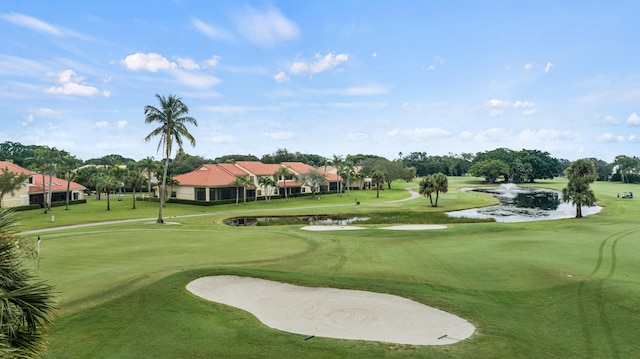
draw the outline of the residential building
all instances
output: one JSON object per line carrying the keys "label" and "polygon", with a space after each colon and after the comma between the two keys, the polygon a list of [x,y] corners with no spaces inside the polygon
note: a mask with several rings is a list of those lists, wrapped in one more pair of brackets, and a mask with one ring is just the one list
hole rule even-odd
{"label": "residential building", "polygon": [[[51,191],[51,202],[65,201],[67,197],[67,180],[61,179],[54,176],[50,178],[46,173],[43,180],[43,175],[21,167],[10,162],[0,161],[0,170],[5,169],[18,175],[23,174],[27,174],[27,179],[23,185],[12,194],[7,192],[2,199],[2,207],[13,207],[44,203],[45,193],[48,197]],[[77,200],[84,199],[84,193],[85,187],[71,180],[69,189],[70,193],[70,200]]]}

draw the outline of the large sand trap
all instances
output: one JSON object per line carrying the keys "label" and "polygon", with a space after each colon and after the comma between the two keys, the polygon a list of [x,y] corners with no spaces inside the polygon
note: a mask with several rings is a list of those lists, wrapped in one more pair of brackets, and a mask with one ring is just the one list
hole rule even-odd
{"label": "large sand trap", "polygon": [[288,332],[311,336],[374,341],[419,345],[440,345],[451,344],[467,338],[472,335],[475,329],[471,323],[454,315],[399,296],[364,291],[329,288],[305,287],[266,280],[247,277],[222,275],[199,278],[189,283],[186,288],[196,295],[208,300],[218,302],[245,310],[251,313],[267,326]]}

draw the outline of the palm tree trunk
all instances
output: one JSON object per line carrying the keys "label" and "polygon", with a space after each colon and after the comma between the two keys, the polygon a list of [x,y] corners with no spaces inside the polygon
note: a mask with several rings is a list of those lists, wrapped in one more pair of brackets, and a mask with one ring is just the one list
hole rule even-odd
{"label": "palm tree trunk", "polygon": [[165,159],[165,164],[163,172],[163,176],[162,187],[160,193],[160,200],[159,213],[157,221],[158,224],[162,224],[164,223],[162,215],[163,208],[165,200],[166,181],[168,172],[169,157],[168,153]]}
{"label": "palm tree trunk", "polygon": [[43,165],[42,170],[42,177],[43,195],[43,203],[44,211],[45,215],[48,211],[47,204],[47,199],[45,178],[45,168]]}
{"label": "palm tree trunk", "polygon": [[68,173],[67,182],[66,200],[66,205],[65,210],[67,210],[69,209],[70,193],[70,173]]}

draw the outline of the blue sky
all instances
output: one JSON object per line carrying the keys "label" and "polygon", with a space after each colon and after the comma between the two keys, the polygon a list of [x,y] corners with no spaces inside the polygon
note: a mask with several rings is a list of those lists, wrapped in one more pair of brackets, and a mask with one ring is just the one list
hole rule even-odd
{"label": "blue sky", "polygon": [[611,162],[616,155],[640,156],[640,2],[634,1],[323,1],[201,1],[179,0],[131,1],[2,1],[0,5],[0,140],[59,147],[84,160],[115,153],[138,160],[148,156],[159,158],[156,139],[146,144],[143,139],[155,127],[144,123],[144,106],[158,104],[155,94],[180,96],[200,125],[192,128],[197,147],[185,146],[186,153],[211,158],[229,154],[252,154],[260,157],[279,148],[326,156],[364,153],[392,158],[421,150],[430,155],[473,153],[499,148],[547,150],[552,156],[572,160],[592,156]]}

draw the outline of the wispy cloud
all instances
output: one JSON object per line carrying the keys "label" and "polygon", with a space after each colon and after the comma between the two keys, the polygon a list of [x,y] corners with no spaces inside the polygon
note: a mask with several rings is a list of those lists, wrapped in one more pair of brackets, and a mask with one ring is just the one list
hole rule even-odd
{"label": "wispy cloud", "polygon": [[289,73],[295,75],[311,75],[323,72],[332,69],[337,68],[340,64],[349,60],[349,54],[337,54],[329,53],[323,56],[319,54],[315,55],[312,61],[307,62],[303,61],[297,61],[292,64],[289,69]]}
{"label": "wispy cloud", "polygon": [[449,131],[439,128],[416,128],[411,130],[405,130],[395,129],[387,132],[386,135],[390,138],[392,138],[413,141],[415,142],[422,141],[430,139],[443,138],[447,138],[451,137],[451,133]]}
{"label": "wispy cloud", "polygon": [[259,10],[248,6],[233,18],[239,32],[247,39],[258,46],[265,47],[272,47],[283,41],[288,41],[297,39],[299,35],[299,30],[296,23],[285,17],[276,7],[270,7],[265,10]]}
{"label": "wispy cloud", "polygon": [[65,37],[69,36],[82,39],[86,39],[86,36],[59,26],[55,26],[36,18],[26,15],[17,13],[1,14],[1,18],[15,25],[27,28],[34,31],[58,37]]}
{"label": "wispy cloud", "polygon": [[549,62],[547,62],[547,64],[544,69],[545,73],[549,73],[552,67],[553,67],[553,63]]}
{"label": "wispy cloud", "polygon": [[235,38],[229,31],[223,28],[208,24],[201,20],[196,18],[191,21],[192,25],[200,32],[206,36],[212,39],[217,40],[231,41]]}
{"label": "wispy cloud", "polygon": [[533,65],[532,63],[528,63],[524,65],[524,70],[528,71],[528,70],[532,69]]}
{"label": "wispy cloud", "polygon": [[295,133],[291,131],[284,131],[282,132],[271,132],[263,133],[262,136],[268,138],[276,140],[284,140],[291,139],[295,138]]}
{"label": "wispy cloud", "polygon": [[388,87],[377,84],[372,85],[364,86],[356,86],[339,89],[323,89],[319,90],[313,89],[306,89],[305,92],[310,93],[316,95],[331,95],[354,96],[363,96],[376,95],[387,94],[389,91]]}
{"label": "wispy cloud", "polygon": [[489,110],[489,115],[492,117],[498,117],[504,114],[505,110],[513,108],[518,109],[523,109],[522,115],[527,116],[531,116],[536,114],[535,103],[527,101],[519,101],[512,102],[496,99],[492,99],[485,102],[483,107]]}

